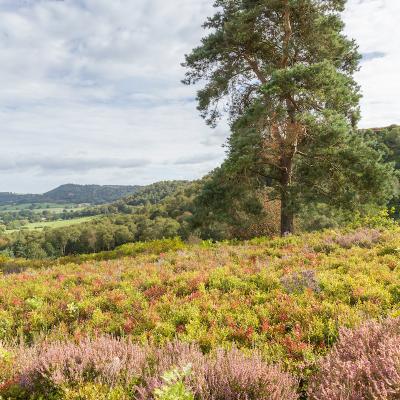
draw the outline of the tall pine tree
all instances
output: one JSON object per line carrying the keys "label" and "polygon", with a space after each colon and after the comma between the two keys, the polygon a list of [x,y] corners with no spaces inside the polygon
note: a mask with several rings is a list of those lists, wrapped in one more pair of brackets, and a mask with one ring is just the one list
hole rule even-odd
{"label": "tall pine tree", "polygon": [[232,133],[228,143],[229,153],[223,168],[227,174],[239,175],[259,186],[268,185],[274,189],[274,195],[281,203],[281,233],[292,233],[294,228],[294,217],[303,203],[315,201],[330,203],[349,208],[373,201],[376,196],[384,203],[392,190],[391,166],[381,164],[380,153],[370,147],[355,130],[359,117],[360,90],[353,78],[360,59],[355,42],[345,38],[340,14],[344,9],[346,0],[215,0],[216,13],[203,24],[209,32],[200,45],[186,56],[187,73],[184,83],[192,85],[202,81],[206,84],[198,93],[199,110],[210,125],[214,125],[225,112],[229,117]]}

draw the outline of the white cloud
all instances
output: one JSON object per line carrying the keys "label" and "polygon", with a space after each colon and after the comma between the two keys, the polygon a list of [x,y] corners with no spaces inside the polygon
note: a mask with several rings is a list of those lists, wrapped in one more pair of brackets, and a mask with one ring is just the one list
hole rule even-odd
{"label": "white cloud", "polygon": [[0,171],[11,171],[26,172],[30,170],[36,170],[43,173],[74,172],[85,172],[93,170],[111,169],[113,168],[120,169],[134,169],[145,166],[150,162],[145,159],[133,159],[103,158],[95,158],[85,155],[70,157],[66,157],[61,154],[46,157],[33,155],[33,156],[21,158],[7,156],[0,159]]}
{"label": "white cloud", "polygon": [[346,33],[358,42],[361,54],[366,55],[361,65],[361,70],[357,73],[356,78],[362,87],[363,97],[361,104],[362,112],[361,127],[372,127],[385,126],[396,123],[400,124],[400,102],[398,94],[400,90],[400,81],[398,74],[400,63],[400,43],[397,36],[398,24],[398,18],[400,14],[400,2],[396,0],[350,0],[345,15]]}
{"label": "white cloud", "polygon": [[[42,192],[64,182],[93,183],[143,184],[162,179],[191,179],[202,175],[220,163],[225,155],[221,145],[228,134],[224,124],[213,131],[204,125],[196,109],[194,88],[180,85],[184,72],[180,66],[184,54],[197,44],[203,34],[201,24],[212,11],[212,0],[67,0],[63,1],[41,0],[0,0],[0,136],[4,158],[0,165],[0,191],[25,191]],[[349,35],[356,38],[366,58],[357,77],[364,90],[362,126],[376,126],[399,122],[397,113],[399,85],[397,70],[400,56],[394,36],[400,4],[397,0],[351,0],[345,15]],[[1,170],[2,165],[12,159],[18,168]],[[145,160],[142,165],[129,165],[130,160]],[[49,168],[53,165],[64,168]],[[97,165],[103,161],[103,168]]]}
{"label": "white cloud", "polygon": [[[209,1],[179,0],[168,2],[157,0],[98,0],[30,1],[0,1],[0,62],[2,66],[0,74],[0,119],[2,148],[17,161],[11,163],[4,159],[2,165],[15,165],[6,174],[0,171],[0,190],[42,191],[65,181],[105,183],[147,183],[160,179],[177,178],[194,178],[200,176],[205,168],[212,168],[222,161],[224,151],[219,146],[225,140],[222,135],[212,156],[205,157],[197,164],[184,165],[174,163],[184,155],[190,158],[208,153],[209,147],[201,142],[213,136],[213,131],[206,127],[198,115],[194,101],[194,89],[180,85],[184,72],[180,66],[185,53],[198,43],[202,33],[200,25],[212,8]],[[133,159],[148,161],[138,168],[121,167]],[[108,160],[103,167],[99,170],[97,161]],[[115,165],[107,165],[111,160]]]}

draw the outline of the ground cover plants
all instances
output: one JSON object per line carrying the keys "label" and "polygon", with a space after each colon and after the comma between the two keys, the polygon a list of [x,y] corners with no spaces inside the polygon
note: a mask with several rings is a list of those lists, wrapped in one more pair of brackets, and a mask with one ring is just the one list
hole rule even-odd
{"label": "ground cover plants", "polygon": [[[28,372],[18,367],[30,360],[34,372],[42,364],[37,360],[49,357],[57,364],[60,351],[69,360],[82,360],[82,352],[75,352],[81,341],[87,349],[115,339],[119,346],[136,346],[137,352],[145,352],[147,361],[157,348],[177,343],[194,343],[197,352],[211,364],[223,353],[227,357],[250,357],[269,370],[289,375],[296,383],[296,391],[306,399],[342,399],[340,390],[347,390],[341,375],[351,369],[356,377],[377,358],[391,386],[364,390],[371,393],[392,393],[398,382],[398,366],[396,348],[398,317],[400,313],[400,228],[393,227],[385,229],[361,228],[345,232],[333,231],[272,239],[255,239],[245,242],[185,244],[178,240],[160,241],[131,245],[138,249],[117,253],[107,259],[107,251],[99,258],[53,260],[29,269],[26,261],[20,272],[7,271],[0,279],[0,339],[3,343],[1,376],[4,392],[10,399],[27,398],[36,393],[33,387],[20,387],[19,382]],[[112,399],[141,398],[129,390],[130,384],[115,385],[98,378],[97,372],[86,377],[73,393],[68,381],[59,386],[53,374],[50,380],[55,394],[61,398],[108,398]],[[167,396],[175,390],[195,398],[206,398],[191,386],[180,385],[196,376],[196,364],[192,359],[185,363],[172,362],[157,371],[157,383],[147,396]],[[214,399],[281,399],[280,395],[261,395],[249,389],[244,395],[220,393],[216,387]],[[366,349],[362,364],[352,368],[352,360],[344,359],[345,349],[358,340],[358,350]],[[176,378],[171,389],[161,377],[169,373]],[[349,340],[355,329],[363,329],[361,337],[373,337],[366,345],[357,333]],[[212,383],[218,385],[236,371],[236,367]],[[395,322],[385,322],[384,328],[367,320],[379,321],[389,317]],[[369,398],[360,396],[358,389],[349,389],[352,394],[349,399]],[[394,342],[385,354],[381,343]],[[192,369],[188,377],[181,371],[190,365]],[[140,386],[144,375],[140,373],[135,387]],[[250,384],[243,370],[238,376]],[[261,374],[264,384],[270,375]],[[384,379],[372,372],[372,379]],[[329,353],[341,336],[338,347]],[[105,363],[114,369],[120,364],[114,364]],[[16,384],[22,391],[13,393]],[[237,367],[247,365],[242,360]],[[339,334],[342,328],[350,329]]]}
{"label": "ground cover plants", "polygon": [[247,356],[236,350],[226,352],[221,350],[214,355],[204,355],[197,346],[176,342],[171,343],[161,348],[137,345],[128,340],[120,340],[108,337],[102,337],[95,340],[85,340],[78,344],[60,342],[51,344],[43,343],[30,348],[16,348],[15,369],[18,373],[16,379],[3,383],[3,392],[15,392],[20,397],[32,393],[55,398],[64,398],[66,393],[70,396],[77,392],[77,386],[86,391],[89,387],[92,393],[101,393],[101,389],[105,387],[110,388],[109,392],[120,393],[123,398],[152,399],[154,394],[160,398],[176,399],[173,394],[182,400],[196,397],[206,399],[210,398],[233,399],[239,396],[244,397],[250,393],[259,398],[283,399],[292,400],[297,398],[297,383],[295,378],[274,366],[270,366],[263,362],[258,354]]}
{"label": "ground cover plants", "polygon": [[42,221],[38,222],[28,223],[19,229],[9,230],[5,233],[11,233],[18,232],[20,229],[25,230],[38,230],[40,231],[47,228],[57,228],[64,227],[87,222],[92,220],[95,217],[80,217],[76,218],[63,220],[49,221]]}
{"label": "ground cover plants", "polygon": [[311,399],[340,399],[345,395],[350,399],[398,399],[400,394],[399,386],[400,382],[400,319],[390,319],[381,324],[370,321],[355,331],[347,329],[342,330],[340,340],[331,353],[321,362],[320,370],[316,376],[312,378],[309,393]]}

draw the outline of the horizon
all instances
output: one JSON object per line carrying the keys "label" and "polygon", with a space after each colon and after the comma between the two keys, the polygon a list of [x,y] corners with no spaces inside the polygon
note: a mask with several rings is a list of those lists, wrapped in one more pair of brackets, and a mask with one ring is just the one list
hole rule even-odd
{"label": "horizon", "polygon": [[[160,180],[162,181],[156,181],[151,183],[147,185],[123,184],[119,185],[113,184],[82,184],[70,182],[58,184],[58,185],[44,192],[37,193],[33,192],[16,192],[4,191],[0,191],[0,194],[3,193],[11,194],[16,195],[44,195],[54,190],[67,186],[76,186],[85,187],[89,186],[110,187],[138,187],[142,188],[156,183],[163,182],[164,182],[164,180]],[[166,183],[167,182],[171,180],[169,180],[165,180]]]}
{"label": "horizon", "polygon": [[[0,38],[1,80],[4,89],[0,98],[0,120],[2,124],[4,154],[0,163],[0,192],[41,194],[70,181],[82,184],[144,185],[163,180],[191,180],[200,178],[219,165],[225,157],[224,143],[229,133],[227,125],[222,123],[214,130],[206,126],[197,111],[195,101],[196,89],[180,84],[184,71],[180,64],[185,56],[204,34],[201,25],[212,9],[212,0],[175,0],[166,4],[158,0],[122,0],[115,4],[105,1],[34,1],[4,0],[0,5],[0,16],[3,21]],[[400,2],[382,0],[350,0],[344,15],[347,35],[358,42],[362,56],[361,69],[356,75],[364,96],[361,102],[362,118],[360,128],[380,127],[400,123],[398,115],[400,83],[397,79],[399,53],[392,36],[397,26],[396,16],[400,13]],[[183,17],[176,19],[177,11]]]}

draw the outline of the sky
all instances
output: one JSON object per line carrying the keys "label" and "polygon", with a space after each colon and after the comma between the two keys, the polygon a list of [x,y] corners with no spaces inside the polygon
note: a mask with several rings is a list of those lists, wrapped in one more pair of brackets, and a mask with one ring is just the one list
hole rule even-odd
{"label": "sky", "polygon": [[[184,55],[198,44],[203,34],[201,24],[213,11],[212,0],[0,0],[0,190],[21,193],[42,193],[63,183],[96,184],[148,184],[159,180],[199,178],[220,164],[225,152],[222,146],[230,132],[223,123],[214,130],[204,124],[196,109],[196,88],[182,85]],[[400,0],[349,0],[344,17],[347,35],[357,40],[363,55],[362,67],[356,78],[363,90],[361,127],[384,126],[400,122],[400,80],[398,74],[400,63],[400,43],[397,32]]]}

